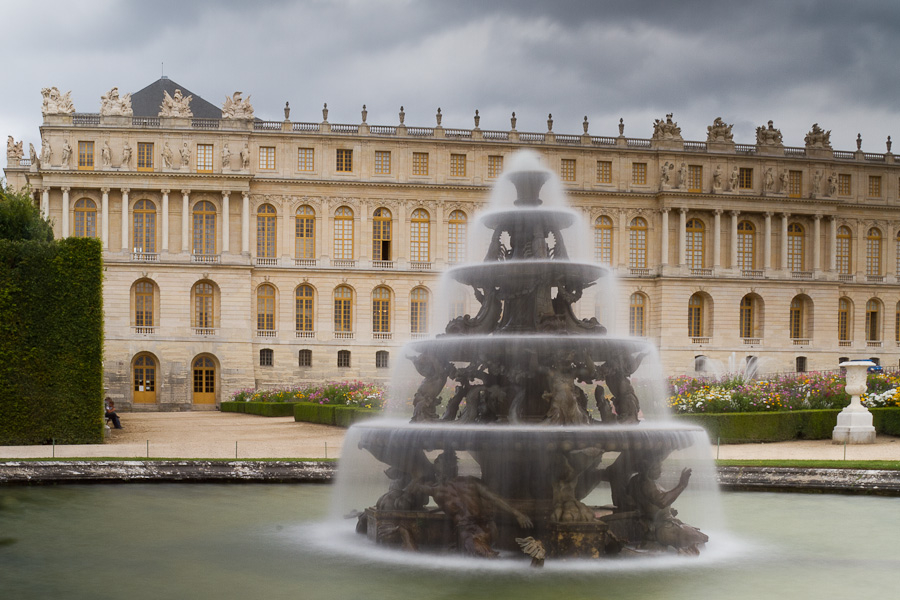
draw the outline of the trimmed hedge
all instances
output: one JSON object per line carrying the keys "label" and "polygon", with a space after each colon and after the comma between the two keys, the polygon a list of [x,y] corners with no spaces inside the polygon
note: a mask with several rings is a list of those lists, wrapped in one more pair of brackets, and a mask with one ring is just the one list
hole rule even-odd
{"label": "trimmed hedge", "polygon": [[[700,413],[675,415],[676,419],[699,425],[705,428],[713,442],[719,441],[724,443],[772,442],[800,439],[818,440],[831,439],[840,409],[835,409],[740,413]],[[876,408],[870,409],[873,415],[873,424],[878,432],[893,435],[900,435],[900,408]]]}
{"label": "trimmed hedge", "polygon": [[348,428],[355,423],[382,415],[382,411],[377,409],[369,409],[347,406],[312,403],[295,403],[294,408],[294,417],[296,422],[305,422],[342,427]]}
{"label": "trimmed hedge", "polygon": [[38,444],[55,442],[65,444],[102,443],[104,431],[103,414],[103,366],[102,248],[99,239],[69,238],[53,242],[0,240],[0,445]]}
{"label": "trimmed hedge", "polygon": [[245,402],[227,401],[220,404],[220,410],[223,412],[230,412],[250,414],[267,417],[282,417],[293,416],[295,403],[257,402]]}

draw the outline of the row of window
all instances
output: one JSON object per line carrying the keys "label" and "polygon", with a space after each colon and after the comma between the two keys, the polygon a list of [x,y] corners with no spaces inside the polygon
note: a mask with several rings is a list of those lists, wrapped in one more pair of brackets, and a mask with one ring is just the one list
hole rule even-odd
{"label": "row of window", "polygon": [[[274,349],[264,348],[259,351],[259,365],[265,367],[270,367],[274,366]],[[389,368],[390,356],[388,351],[380,350],[375,352],[375,364],[376,368],[383,369]],[[351,350],[338,350],[337,355],[336,367],[341,368],[347,368],[351,367]],[[312,359],[313,357],[311,349],[300,349],[298,355],[298,367],[312,367]]]}

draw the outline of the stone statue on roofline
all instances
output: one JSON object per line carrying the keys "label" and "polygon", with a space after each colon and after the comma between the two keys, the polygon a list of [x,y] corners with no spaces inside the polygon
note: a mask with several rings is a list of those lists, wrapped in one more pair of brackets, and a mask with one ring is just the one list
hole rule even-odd
{"label": "stone statue on roofline", "polygon": [[832,149],[830,138],[831,130],[825,131],[814,122],[810,131],[806,135],[804,139],[806,148],[825,149],[829,150]]}
{"label": "stone statue on roofline", "polygon": [[164,97],[160,107],[159,117],[170,117],[189,118],[193,116],[190,106],[192,95],[184,97],[180,89],[175,89],[174,96],[170,96],[167,91],[164,91]]}
{"label": "stone statue on roofline", "polygon": [[772,120],[769,120],[767,126],[760,126],[756,128],[757,146],[783,146],[783,138],[780,129],[774,128]]}
{"label": "stone statue on roofline", "polygon": [[40,163],[39,159],[38,154],[32,142],[29,145],[29,152],[30,162],[33,169],[36,169],[40,167]]}
{"label": "stone statue on roofline", "polygon": [[715,117],[713,125],[707,127],[708,133],[707,142],[733,142],[732,124],[726,124],[721,117]]}
{"label": "stone statue on roofline", "polygon": [[222,119],[253,119],[254,115],[254,110],[249,101],[250,96],[246,99],[242,99],[242,92],[236,90],[231,98],[227,97],[222,107]]}
{"label": "stone statue on roofline", "polygon": [[57,87],[43,88],[41,92],[43,98],[42,107],[42,114],[45,116],[49,115],[70,114],[75,112],[74,106],[70,97],[71,91],[61,94]]}
{"label": "stone statue on roofline", "polygon": [[14,138],[10,135],[7,142],[7,156],[8,164],[13,165],[18,165],[20,160],[24,157],[23,141],[15,142]]}
{"label": "stone statue on roofline", "polygon": [[673,140],[678,141],[683,140],[680,127],[673,120],[673,113],[667,113],[665,120],[657,119],[654,122],[654,132],[652,136],[652,140]]}
{"label": "stone statue on roofline", "polygon": [[40,159],[41,165],[45,168],[49,168],[51,163],[52,151],[49,139],[44,138],[42,142],[41,156]]}
{"label": "stone statue on roofline", "polygon": [[131,100],[131,94],[127,93],[120,97],[119,92],[117,87],[113,87],[112,89],[101,97],[100,116],[133,116]]}

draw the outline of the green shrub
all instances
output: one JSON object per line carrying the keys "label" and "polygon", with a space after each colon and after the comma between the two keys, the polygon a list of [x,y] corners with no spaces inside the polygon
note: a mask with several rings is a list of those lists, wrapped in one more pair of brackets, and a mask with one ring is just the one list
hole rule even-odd
{"label": "green shrub", "polygon": [[232,402],[222,402],[220,406],[221,412],[230,412],[250,414],[268,417],[282,417],[294,415],[294,403],[277,403],[255,402]]}
{"label": "green shrub", "polygon": [[878,432],[889,435],[900,436],[900,408],[894,407],[889,408],[874,408],[870,409],[873,415],[873,424]]}

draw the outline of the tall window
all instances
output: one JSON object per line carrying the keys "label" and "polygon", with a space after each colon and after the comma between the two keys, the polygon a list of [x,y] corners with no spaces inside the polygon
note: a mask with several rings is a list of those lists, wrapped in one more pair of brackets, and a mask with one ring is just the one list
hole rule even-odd
{"label": "tall window", "polygon": [[839,300],[838,323],[838,339],[841,341],[850,341],[850,301],[844,297]]}
{"label": "tall window", "polygon": [[373,333],[391,333],[390,312],[390,292],[387,288],[379,287],[373,291],[372,299],[373,329]]}
{"label": "tall window", "polygon": [[197,171],[203,173],[209,173],[213,172],[213,144],[197,144]]}
{"label": "tall window", "polygon": [[631,220],[629,231],[629,264],[630,268],[647,268],[647,232],[648,228],[647,221],[641,217],[636,217]]}
{"label": "tall window", "polygon": [[153,171],[153,161],[154,143],[140,142],[136,145],[138,146],[137,159],[137,171]]}
{"label": "tall window", "polygon": [[635,293],[630,296],[629,317],[629,334],[633,336],[637,336],[641,337],[646,335],[645,331],[645,298],[643,294]]}
{"label": "tall window", "polygon": [[352,157],[352,149],[336,149],[336,172],[343,172],[347,173],[352,172],[353,168]]}
{"label": "tall window", "polygon": [[743,167],[739,169],[739,188],[744,189],[752,189],[753,185],[753,168],[743,168]]}
{"label": "tall window", "polygon": [[804,262],[804,230],[801,224],[795,223],[791,223],[788,227],[788,263],[787,268],[793,271],[803,271]]}
{"label": "tall window", "polygon": [[693,294],[689,300],[688,309],[688,337],[703,337],[703,298],[698,294]]}
{"label": "tall window", "polygon": [[703,167],[699,165],[690,165],[688,168],[688,191],[698,193],[702,191],[702,179]]}
{"label": "tall window", "polygon": [[216,210],[214,205],[208,201],[202,201],[194,204],[193,215],[193,253],[201,255],[212,255],[216,254]]}
{"label": "tall window", "polygon": [[789,331],[791,339],[799,339],[805,337],[804,322],[804,302],[799,297],[795,297],[792,301],[790,306],[789,323]]}
{"label": "tall window", "polygon": [[869,176],[868,181],[868,197],[875,198],[880,198],[882,194],[882,180],[881,176]]}
{"label": "tall window", "polygon": [[850,229],[846,226],[842,226],[837,229],[836,246],[836,265],[837,269],[840,274],[851,274],[851,258],[852,254],[851,235]]}
{"label": "tall window", "polygon": [[296,289],[295,296],[295,327],[297,332],[310,332],[314,331],[314,315],[313,290],[311,286],[303,284]]}
{"label": "tall window", "polygon": [[155,246],[156,226],[156,209],[154,204],[148,200],[140,200],[135,203],[133,214],[133,239],[134,243],[133,247],[136,252],[152,253],[156,252]]}
{"label": "tall window", "polygon": [[789,197],[798,198],[802,196],[802,171],[789,171],[788,192]]}
{"label": "tall window", "polygon": [[450,175],[453,177],[466,177],[466,154],[451,154],[450,161]]}
{"label": "tall window", "polygon": [[335,211],[334,226],[334,258],[341,260],[353,260],[353,255],[354,236],[353,233],[353,211],[348,207],[344,206],[339,208]]}
{"label": "tall window", "polygon": [[880,304],[878,300],[872,299],[867,302],[866,309],[866,322],[865,326],[866,330],[866,341],[878,341],[881,339],[880,330]]}
{"label": "tall window", "polygon": [[140,327],[152,327],[154,324],[153,312],[154,298],[154,288],[152,283],[148,281],[142,281],[135,284],[135,326]]}
{"label": "tall window", "polygon": [[274,287],[268,284],[262,284],[257,289],[257,330],[264,331],[275,331],[275,297],[276,295]]}
{"label": "tall window", "polygon": [[750,295],[743,297],[740,304],[740,322],[739,320],[740,336],[743,338],[750,338],[754,337],[754,302]]}
{"label": "tall window", "polygon": [[259,148],[259,170],[275,170],[275,147],[268,147],[264,146]]}
{"label": "tall window", "polygon": [[597,161],[597,183],[606,184],[612,183],[612,161]]}
{"label": "tall window", "polygon": [[375,210],[373,218],[373,237],[372,241],[373,245],[373,260],[387,261],[391,260],[391,214],[389,210],[385,208],[379,208]]}
{"label": "tall window", "polygon": [[428,310],[428,292],[422,288],[414,288],[410,295],[410,325],[411,333],[416,334],[426,333],[428,330],[427,316]]}
{"label": "tall window", "polygon": [[338,286],[334,292],[334,328],[335,332],[352,332],[352,303],[353,297],[352,290],[346,286]]}
{"label": "tall window", "polygon": [[374,173],[379,174],[386,175],[391,173],[391,151],[375,151]]}
{"label": "tall window", "polygon": [[560,172],[560,178],[564,181],[575,181],[576,177],[576,163],[575,159],[561,159]]}
{"label": "tall window", "polygon": [[97,212],[96,205],[93,200],[86,198],[82,198],[77,200],[74,206],[74,233],[75,237],[88,237],[92,238],[97,236]]}
{"label": "tall window", "polygon": [[425,176],[429,174],[429,154],[425,152],[413,152],[412,161],[412,175]]}
{"label": "tall window", "polygon": [[738,223],[737,256],[737,267],[743,270],[751,270],[755,269],[755,227],[753,223],[749,221],[742,221]]}
{"label": "tall window", "polygon": [[488,156],[488,178],[496,178],[500,176],[502,172],[503,168],[503,156],[496,155]]}
{"label": "tall window", "polygon": [[194,304],[194,326],[198,328],[214,328],[214,304],[213,287],[210,283],[202,282],[195,285]]}
{"label": "tall window", "polygon": [[611,218],[607,216],[600,216],[595,221],[595,226],[594,230],[595,236],[595,259],[597,263],[608,265],[612,264],[612,233],[613,223]]}
{"label": "tall window", "polygon": [[430,224],[428,212],[423,209],[417,209],[411,214],[410,235],[410,260],[414,262],[429,262],[430,258],[429,248],[430,246]]}
{"label": "tall window", "polygon": [[449,214],[448,229],[448,262],[455,263],[463,262],[466,258],[467,224],[467,217],[465,213],[459,210],[455,210]]}
{"label": "tall window", "polygon": [[838,194],[841,195],[846,196],[850,195],[851,191],[851,174],[838,174]]}
{"label": "tall window", "polygon": [[693,269],[703,268],[704,263],[705,228],[702,221],[698,219],[689,219],[686,224],[686,261],[688,266]]}
{"label": "tall window", "polygon": [[647,163],[632,163],[632,184],[639,185],[646,185],[647,181]]}
{"label": "tall window", "polygon": [[313,148],[298,148],[298,171],[305,172],[310,172],[314,171],[315,163],[314,159],[315,155]]}
{"label": "tall window", "polygon": [[305,205],[298,208],[296,215],[295,226],[295,257],[299,259],[313,259],[315,256],[315,214],[314,210],[311,206]]}
{"label": "tall window", "polygon": [[78,166],[79,170],[93,170],[94,166],[94,141],[78,141]]}
{"label": "tall window", "polygon": [[900,302],[898,302],[895,307],[895,341],[900,345]]}
{"label": "tall window", "polygon": [[276,248],[277,234],[276,236],[277,224],[276,208],[269,204],[263,204],[258,208],[257,215],[257,257],[264,258],[272,258],[277,255]]}
{"label": "tall window", "polygon": [[866,271],[868,276],[880,276],[882,271],[881,266],[882,244],[882,238],[881,231],[877,228],[869,228],[867,236],[866,253]]}

